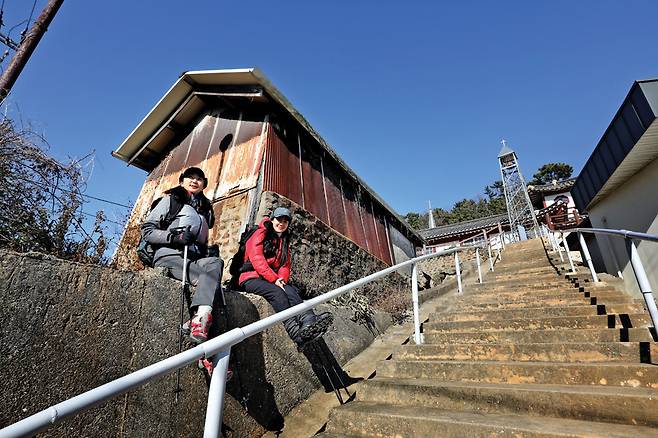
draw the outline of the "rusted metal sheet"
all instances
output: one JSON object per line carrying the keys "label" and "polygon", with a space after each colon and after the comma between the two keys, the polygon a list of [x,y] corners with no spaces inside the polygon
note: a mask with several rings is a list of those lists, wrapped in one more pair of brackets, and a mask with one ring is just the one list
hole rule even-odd
{"label": "rusted metal sheet", "polygon": [[210,148],[213,135],[218,119],[216,116],[208,114],[202,118],[192,132],[191,145],[184,167],[186,168],[192,166],[200,167],[205,171],[204,165]]}
{"label": "rusted metal sheet", "polygon": [[375,206],[376,213],[375,217],[376,221],[376,228],[378,237],[380,252],[383,261],[389,265],[393,265],[391,258],[390,248],[388,240],[388,234],[387,234],[385,218],[381,211],[377,211],[377,209]]}
{"label": "rusted metal sheet", "polygon": [[178,177],[185,167],[185,163],[190,147],[193,133],[190,133],[181,143],[170,152],[165,160],[167,163],[159,183],[159,188],[160,192],[174,186],[178,185]]}
{"label": "rusted metal sheet", "polygon": [[[267,128],[266,141],[266,154],[263,181],[263,190],[275,192],[299,204],[323,222],[387,264],[391,265],[391,257],[385,222],[383,213],[375,214],[377,207],[371,198],[364,194],[360,200],[360,189],[351,179],[345,178],[342,171],[333,161],[324,159],[301,142],[294,145],[293,136],[284,141],[271,125]],[[300,176],[300,148],[302,172]]]}
{"label": "rusted metal sheet", "polygon": [[205,161],[203,168],[209,180],[209,186],[205,192],[207,196],[212,198],[217,190],[226,159],[226,152],[234,143],[239,118],[236,114],[234,118],[224,114],[217,119],[212,137],[207,152],[208,157]]}
{"label": "rusted metal sheet", "polygon": [[362,219],[366,236],[366,240],[368,245],[368,249],[372,254],[380,257],[377,238],[374,223],[374,218],[371,209],[371,200],[366,193],[361,192],[360,195]]}
{"label": "rusted metal sheet", "polygon": [[329,216],[331,223],[331,227],[345,236],[350,237],[347,226],[346,216],[343,203],[343,197],[341,191],[340,173],[333,163],[325,160],[323,163],[324,171],[324,184],[326,191]]}
{"label": "rusted metal sheet", "polygon": [[[139,237],[138,228],[147,214],[154,199],[161,197],[164,191],[179,184],[178,177],[184,168],[194,165],[203,168],[209,181],[209,186],[203,191],[212,201],[238,195],[239,200],[244,203],[248,195],[246,191],[256,185],[262,159],[263,147],[262,134],[263,122],[244,121],[240,123],[239,118],[218,117],[209,115],[202,119],[195,129],[175,147],[163,161],[148,176],[136,201],[118,251],[128,253],[125,248],[134,248]],[[216,228],[213,232],[225,236],[231,234],[226,225],[219,220],[220,228]],[[125,267],[133,266],[134,261],[130,255],[119,262]],[[244,215],[246,206],[232,207],[230,211],[238,211],[241,219]],[[215,203],[213,207],[222,213],[222,206]]]}
{"label": "rusted metal sheet", "polygon": [[266,160],[263,187],[264,190],[278,193],[304,207],[302,195],[302,184],[300,170],[300,163],[298,149],[297,145],[285,144],[270,125],[267,130],[266,145],[267,143]]}
{"label": "rusted metal sheet", "polygon": [[366,241],[361,220],[356,189],[351,185],[349,180],[342,180],[342,190],[344,198],[348,237],[358,245],[365,249],[367,249]]}
{"label": "rusted metal sheet", "polygon": [[303,189],[304,208],[313,214],[328,225],[329,221],[324,192],[323,180],[321,166],[321,156],[311,148],[305,145],[303,139],[301,145]]}
{"label": "rusted metal sheet", "polygon": [[[264,122],[245,121],[241,120],[238,124],[236,139],[233,145],[228,147],[224,153],[223,165],[219,170],[219,175],[212,199],[214,200],[229,196],[254,187],[257,183],[259,171],[262,163],[264,148]],[[253,134],[258,131],[258,135]]]}

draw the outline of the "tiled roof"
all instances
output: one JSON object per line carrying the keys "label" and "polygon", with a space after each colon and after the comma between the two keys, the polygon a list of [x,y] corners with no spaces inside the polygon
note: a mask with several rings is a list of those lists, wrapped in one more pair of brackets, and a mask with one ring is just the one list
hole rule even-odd
{"label": "tiled roof", "polygon": [[552,183],[541,185],[528,185],[528,191],[530,195],[532,192],[541,193],[548,193],[546,194],[562,192],[569,190],[572,188],[577,178],[571,178],[563,180]]}
{"label": "tiled roof", "polygon": [[467,233],[493,227],[499,223],[505,225],[509,223],[508,216],[507,214],[502,214],[466,221],[454,224],[446,225],[438,227],[421,230],[418,232],[424,239],[428,240]]}

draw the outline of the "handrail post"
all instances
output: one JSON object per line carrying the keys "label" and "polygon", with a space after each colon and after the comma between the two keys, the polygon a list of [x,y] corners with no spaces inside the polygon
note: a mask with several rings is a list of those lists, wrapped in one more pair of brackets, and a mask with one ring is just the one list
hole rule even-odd
{"label": "handrail post", "polygon": [[498,229],[501,242],[502,248],[504,251],[505,247],[504,236],[501,224],[499,221],[498,225]]}
{"label": "handrail post", "polygon": [[562,252],[560,248],[560,243],[557,239],[557,235],[556,237],[553,233],[554,241],[555,239],[557,249],[561,262],[564,262],[564,258],[562,254]]}
{"label": "handrail post", "polygon": [[592,278],[595,283],[600,282],[594,268],[588,248],[586,243],[584,237],[581,232],[578,232],[579,241],[582,249],[585,256],[586,261],[590,270]]}
{"label": "handrail post", "polygon": [[658,329],[658,311],[646,273],[640,258],[635,244],[631,238],[625,238],[629,254],[629,258],[639,287],[645,301],[646,306],[651,318],[654,329]]}
{"label": "handrail post", "polygon": [[221,428],[223,420],[225,394],[228,368],[230,356],[230,347],[229,349],[216,355],[213,362],[215,362],[209,389],[203,438],[221,438]]}
{"label": "handrail post", "polygon": [[414,341],[417,345],[422,344],[422,339],[420,331],[419,301],[418,292],[418,270],[417,265],[415,262],[412,266],[412,277],[411,281],[412,291],[413,316],[414,320]]}
{"label": "handrail post", "polygon": [[463,293],[461,277],[460,266],[458,252],[455,252],[455,266],[457,278],[458,288],[458,293],[461,294]]}
{"label": "handrail post", "polygon": [[487,241],[488,254],[490,267],[490,271],[492,272],[494,271],[494,267],[492,258],[491,245],[490,241]]}
{"label": "handrail post", "polygon": [[563,232],[560,232],[562,239],[567,255],[570,267],[572,273],[576,273],[569,247],[565,236]]}
{"label": "handrail post", "polygon": [[559,253],[559,246],[557,242],[556,237],[553,231],[549,229],[549,233],[552,243],[553,247],[553,251],[557,253],[558,251]]}
{"label": "handrail post", "polygon": [[479,283],[482,284],[483,280],[482,282],[481,263],[479,249],[480,248],[476,248],[476,252],[477,266]]}
{"label": "handrail post", "polygon": [[547,233],[547,237],[552,247],[553,251],[553,252],[557,252],[557,248],[555,243],[554,238],[552,231],[547,227],[546,231]]}

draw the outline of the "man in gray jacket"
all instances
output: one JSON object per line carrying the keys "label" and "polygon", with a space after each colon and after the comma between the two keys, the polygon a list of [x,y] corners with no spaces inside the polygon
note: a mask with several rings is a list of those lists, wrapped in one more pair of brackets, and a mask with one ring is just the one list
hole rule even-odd
{"label": "man in gray jacket", "polygon": [[[216,295],[219,291],[224,262],[217,256],[208,256],[208,231],[214,224],[214,217],[210,201],[204,196],[203,191],[208,183],[202,170],[192,166],[183,172],[179,179],[180,186],[169,189],[148,215],[141,228],[142,238],[155,247],[154,267],[165,267],[173,278],[182,280],[184,260],[183,255],[184,247],[188,247],[187,281],[196,288],[191,305],[193,316],[187,325],[190,330],[190,339],[197,344],[207,340],[209,329],[212,323],[212,306]],[[165,223],[171,209],[176,215],[171,223]]]}

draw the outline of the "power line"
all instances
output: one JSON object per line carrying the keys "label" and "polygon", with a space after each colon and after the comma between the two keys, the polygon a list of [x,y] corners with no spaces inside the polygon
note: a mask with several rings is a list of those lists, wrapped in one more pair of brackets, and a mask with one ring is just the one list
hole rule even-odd
{"label": "power line", "polygon": [[[125,226],[125,223],[120,223],[107,218],[104,218],[104,221],[109,222],[116,225],[123,226],[121,227]],[[87,216],[90,217],[96,218],[97,216],[96,214],[92,214],[84,211],[81,211],[82,214]]]}
{"label": "power line", "polygon": [[65,188],[49,186],[37,181],[27,178],[20,176],[16,176],[14,177],[25,181],[30,182],[42,188],[47,189],[55,189],[65,193],[78,195],[82,197],[87,198],[117,206],[129,209],[132,209],[132,206],[127,205],[123,204],[113,201],[89,195],[83,193],[64,189]]}
{"label": "power line", "polygon": [[33,15],[36,5],[36,1],[38,0],[34,0],[30,15],[30,16],[27,21],[26,26],[22,33],[21,34],[21,41],[23,40],[29,28],[29,25],[33,17]]}

